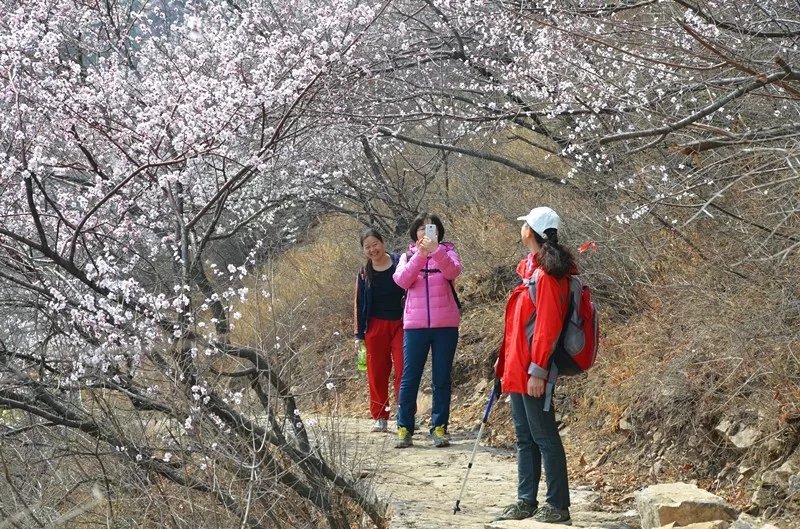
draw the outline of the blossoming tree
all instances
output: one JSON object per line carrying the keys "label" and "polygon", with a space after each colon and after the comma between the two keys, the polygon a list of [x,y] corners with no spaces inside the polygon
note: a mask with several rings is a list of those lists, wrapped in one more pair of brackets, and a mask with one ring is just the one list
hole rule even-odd
{"label": "blossoming tree", "polygon": [[[756,3],[744,1],[554,1],[432,1],[393,2],[386,14],[396,32],[385,31],[385,44],[358,85],[359,115],[373,116],[372,139],[383,145],[413,145],[505,165],[542,182],[563,183],[601,199],[597,205],[622,225],[646,218],[660,226],[679,227],[711,220],[719,230],[746,231],[760,250],[758,258],[781,259],[796,252],[800,239],[791,224],[798,208],[795,148],[798,114],[797,37],[800,25],[795,2],[784,0]],[[494,147],[499,141],[516,143],[565,162],[567,170],[556,174],[506,155]]]}
{"label": "blossoming tree", "polygon": [[[74,506],[90,496],[84,488],[101,482],[99,496],[112,514],[120,511],[120,489],[158,483],[164,501],[176,490],[211,500],[166,507],[174,514],[192,505],[197,519],[211,516],[223,527],[231,517],[243,526],[301,526],[321,517],[331,527],[349,527],[354,513],[363,512],[383,526],[382,512],[362,487],[326,461],[309,435],[281,365],[267,351],[233,343],[229,334],[238,316],[233,304],[250,296],[239,280],[249,272],[268,236],[291,236],[293,210],[330,180],[330,112],[323,113],[343,86],[342,72],[353,68],[347,59],[380,14],[380,7],[345,1],[219,3],[119,1],[100,4],[10,0],[0,3],[0,81],[2,87],[0,123],[0,279],[4,298],[0,344],[0,408],[11,413],[6,437],[22,444],[53,432],[68,432],[56,451],[91,451],[99,462],[82,476],[62,474],[65,490],[78,491],[53,498],[48,490],[35,491],[24,478],[6,480],[5,514],[60,519],[64,512],[34,508],[33,504]],[[235,357],[248,367],[225,372],[218,360]],[[225,260],[225,252],[233,247],[244,248],[243,258]],[[230,388],[231,379],[245,380],[246,394]],[[158,522],[146,512],[132,514],[139,523]]]}
{"label": "blossoming tree", "polygon": [[[506,166],[549,185],[565,185],[596,198],[601,214],[624,225],[647,218],[669,228],[721,216],[717,228],[748,235],[761,258],[786,258],[799,248],[796,142],[799,129],[796,58],[800,19],[793,1],[558,0],[263,0],[218,2],[122,0],[100,3],[34,0],[0,0],[0,312],[0,406],[12,427],[3,437],[16,440],[67,431],[75,452],[90,451],[98,462],[85,477],[64,477],[65,491],[100,483],[99,500],[115,511],[108,460],[124,466],[115,479],[138,490],[183,490],[188,498],[213,498],[199,515],[255,527],[305,524],[322,517],[330,527],[348,527],[359,510],[382,526],[382,511],[354,481],[318,453],[281,365],[270,349],[232,341],[238,302],[253,297],[242,281],[274,240],[294,236],[299,215],[312,211],[350,212],[402,233],[402,216],[414,213],[420,199],[408,195],[445,176],[450,155],[464,156]],[[35,494],[43,504],[55,504],[53,491],[36,491],[21,474],[5,473],[12,492],[2,509],[58,519],[62,511],[39,512],[26,502]],[[494,148],[497,141],[514,142],[562,161],[565,171],[555,172],[528,164]],[[179,518],[166,493],[148,497]],[[419,177],[408,185],[400,173],[406,169]]]}

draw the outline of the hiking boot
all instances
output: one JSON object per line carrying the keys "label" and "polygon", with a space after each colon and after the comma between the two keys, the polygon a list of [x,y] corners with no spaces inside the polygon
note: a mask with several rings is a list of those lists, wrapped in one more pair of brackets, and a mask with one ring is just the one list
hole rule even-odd
{"label": "hiking boot", "polygon": [[450,445],[449,437],[446,431],[444,426],[437,426],[429,433],[435,447],[446,447]]}
{"label": "hiking boot", "polygon": [[378,418],[374,423],[370,431],[374,433],[384,433],[388,431],[388,424],[387,419],[383,418]]}
{"label": "hiking boot", "polygon": [[398,427],[398,437],[394,445],[395,448],[405,448],[409,447],[413,445],[412,438],[412,433],[407,428],[403,427]]}
{"label": "hiking boot", "polygon": [[533,517],[535,521],[543,523],[555,524],[572,525],[569,510],[568,508],[560,509],[553,507],[548,504],[546,504],[538,509]]}
{"label": "hiking boot", "polygon": [[521,499],[514,504],[509,505],[503,510],[502,514],[495,518],[496,521],[505,520],[521,520],[529,518],[537,512],[537,507]]}

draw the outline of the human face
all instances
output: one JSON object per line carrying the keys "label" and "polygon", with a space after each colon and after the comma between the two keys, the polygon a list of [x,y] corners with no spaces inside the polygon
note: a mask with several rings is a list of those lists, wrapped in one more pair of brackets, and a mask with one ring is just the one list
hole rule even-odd
{"label": "human face", "polygon": [[372,235],[364,239],[362,247],[364,253],[368,258],[374,262],[380,260],[385,253],[384,243]]}
{"label": "human face", "polygon": [[522,228],[521,226],[520,234],[523,245],[527,247],[532,253],[537,253],[540,248],[536,241],[533,231],[527,223],[523,223]]}
{"label": "human face", "polygon": [[523,223],[521,227],[520,233],[521,239],[523,243],[526,243],[527,239],[532,237],[532,231],[530,227],[529,227],[527,223]]}

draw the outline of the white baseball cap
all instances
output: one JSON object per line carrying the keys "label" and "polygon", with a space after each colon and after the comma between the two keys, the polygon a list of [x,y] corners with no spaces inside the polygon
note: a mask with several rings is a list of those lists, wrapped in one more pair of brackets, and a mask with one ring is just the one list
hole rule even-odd
{"label": "white baseball cap", "polygon": [[543,239],[547,238],[545,231],[552,228],[558,230],[561,224],[561,219],[550,207],[538,207],[531,210],[527,215],[517,218],[517,220],[523,220]]}

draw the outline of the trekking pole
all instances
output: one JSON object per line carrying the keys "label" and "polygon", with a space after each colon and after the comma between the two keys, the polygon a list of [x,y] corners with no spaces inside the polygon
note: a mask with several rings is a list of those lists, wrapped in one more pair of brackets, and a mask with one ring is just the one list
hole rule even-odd
{"label": "trekking pole", "polygon": [[469,473],[472,467],[477,448],[489,416],[492,405],[495,399],[500,397],[501,393],[501,387],[498,379],[495,379],[494,387],[485,411],[471,455],[461,488],[452,511],[454,515],[460,510],[459,506],[465,487]]}

